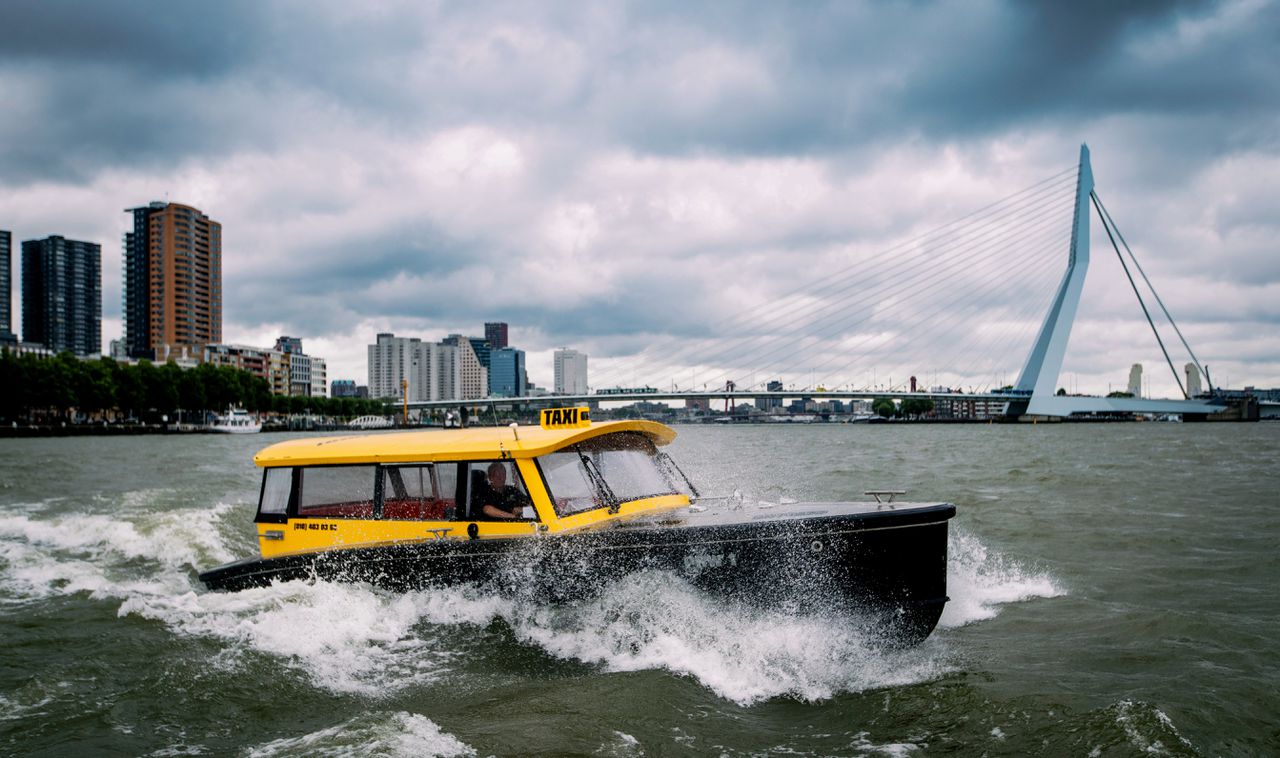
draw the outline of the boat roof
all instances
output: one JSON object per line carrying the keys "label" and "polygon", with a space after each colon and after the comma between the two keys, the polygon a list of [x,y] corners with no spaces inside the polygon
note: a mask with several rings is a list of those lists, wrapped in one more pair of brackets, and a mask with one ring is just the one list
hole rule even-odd
{"label": "boat roof", "polygon": [[363,463],[396,463],[430,461],[485,460],[504,458],[533,458],[605,434],[621,432],[642,433],[658,445],[669,444],[677,433],[665,424],[641,419],[595,423],[583,428],[549,429],[530,425],[417,431],[305,438],[278,443],[261,450],[253,460],[261,467]]}

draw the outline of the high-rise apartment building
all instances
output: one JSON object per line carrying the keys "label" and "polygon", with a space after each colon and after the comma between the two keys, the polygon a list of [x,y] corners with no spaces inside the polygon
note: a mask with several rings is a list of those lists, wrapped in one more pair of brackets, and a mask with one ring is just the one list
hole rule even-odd
{"label": "high-rise apartment building", "polygon": [[[407,390],[403,383],[407,381],[411,384],[418,379],[416,372],[420,341],[416,338],[395,337],[393,333],[378,333],[375,344],[368,346],[367,362],[368,384],[371,397],[378,398],[403,398]],[[413,393],[409,391],[407,396],[412,397]]]}
{"label": "high-rise apartment building", "polygon": [[124,351],[127,356],[135,358],[154,358],[151,348],[150,273],[151,244],[150,215],[163,209],[167,204],[157,201],[146,206],[125,210],[133,216],[132,230],[125,233],[123,241],[124,254],[123,267],[124,285],[122,311],[124,334]]}
{"label": "high-rise apartment building", "polygon": [[554,372],[554,390],[557,394],[574,395],[585,395],[588,391],[588,372],[587,368],[588,358],[587,354],[567,348],[561,348],[553,352]]}
{"label": "high-rise apartment building", "polygon": [[461,359],[461,347],[449,344],[423,343],[423,352],[430,351],[432,358],[432,383],[429,397],[424,399],[438,400],[457,399],[461,397],[462,372]]}
{"label": "high-rise apartment building", "polygon": [[146,206],[125,210],[133,215],[133,228],[124,238],[124,318],[126,351],[130,356],[151,358],[176,346],[191,347],[198,350],[207,344],[220,343],[222,334],[221,245],[221,225],[191,206],[156,201]]}
{"label": "high-rise apartment building", "polygon": [[491,350],[490,357],[489,390],[492,397],[521,397],[526,395],[525,351],[509,348]]}
{"label": "high-rise apartment building", "polygon": [[38,343],[55,352],[69,351],[82,356],[101,354],[101,245],[94,243],[71,240],[55,235],[39,240],[27,240],[22,243],[23,341]]}
{"label": "high-rise apartment building", "polygon": [[12,328],[12,259],[11,232],[4,230],[0,230],[0,343],[8,343],[15,342],[16,338]]}
{"label": "high-rise apartment building", "polygon": [[485,376],[468,338],[453,335],[442,343],[427,342],[417,338],[396,337],[389,333],[377,334],[376,343],[368,346],[368,387],[370,397],[399,399],[407,396],[410,401],[475,399],[485,396],[479,382]]}
{"label": "high-rise apartment building", "polygon": [[[459,381],[457,397],[466,400],[485,398],[488,393],[488,369],[481,361],[475,347],[476,341],[484,345],[483,341],[454,334],[445,338],[442,344],[454,346],[458,349]],[[484,351],[487,360],[489,350]]]}
{"label": "high-rise apartment building", "polygon": [[509,347],[508,336],[508,324],[504,322],[485,322],[485,340],[489,343],[491,350],[497,350]]}
{"label": "high-rise apartment building", "polygon": [[396,337],[390,333],[379,333],[375,344],[368,346],[368,382],[371,398],[407,398],[411,400],[432,400],[433,392],[438,395],[437,379],[439,355],[432,343],[425,343],[419,338]]}

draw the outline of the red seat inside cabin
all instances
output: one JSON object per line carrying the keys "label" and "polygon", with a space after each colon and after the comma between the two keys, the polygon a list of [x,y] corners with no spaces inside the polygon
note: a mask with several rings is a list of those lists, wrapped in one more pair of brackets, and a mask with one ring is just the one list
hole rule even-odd
{"label": "red seat inside cabin", "polygon": [[384,500],[383,511],[383,520],[436,520],[445,518],[446,508],[453,503],[431,498],[420,499],[416,498],[397,499],[393,498]]}
{"label": "red seat inside cabin", "polygon": [[[438,520],[444,518],[448,508],[453,505],[453,500],[408,498],[401,499],[391,498],[384,501],[382,519],[387,520]],[[373,502],[338,503],[303,508],[299,516],[307,518],[355,518],[374,519]]]}
{"label": "red seat inside cabin", "polygon": [[299,516],[306,518],[323,518],[330,517],[353,518],[364,518],[369,519],[373,518],[373,503],[369,501],[357,502],[339,503],[311,506],[300,508]]}

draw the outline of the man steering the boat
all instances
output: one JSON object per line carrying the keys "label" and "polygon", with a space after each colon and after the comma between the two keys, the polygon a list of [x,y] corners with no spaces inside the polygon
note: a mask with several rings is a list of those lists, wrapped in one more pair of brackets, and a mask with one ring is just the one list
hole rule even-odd
{"label": "man steering the boat", "polygon": [[482,518],[503,520],[522,519],[524,507],[531,504],[528,496],[517,488],[507,483],[507,468],[502,462],[492,462],[487,469],[487,477],[483,481],[483,485],[473,497],[473,503],[480,505],[477,515]]}

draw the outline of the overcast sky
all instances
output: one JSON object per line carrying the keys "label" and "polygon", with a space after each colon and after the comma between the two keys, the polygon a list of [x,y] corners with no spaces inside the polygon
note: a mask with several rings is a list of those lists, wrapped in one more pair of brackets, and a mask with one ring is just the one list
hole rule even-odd
{"label": "overcast sky", "polygon": [[[103,244],[103,342],[120,336],[122,210],[159,198],[195,205],[224,225],[224,340],[265,346],[287,333],[329,361],[329,377],[365,380],[365,347],[379,330],[436,340],[454,331],[480,335],[485,320],[508,321],[535,383],[551,384],[550,350],[564,344],[590,353],[593,376],[606,357],[667,348],[729,319],[744,325],[789,291],[821,282],[827,273],[933,229],[1073,166],[1082,142],[1090,144],[1098,191],[1195,349],[1220,383],[1280,386],[1280,8],[1270,2],[872,3],[338,3],[308,2],[126,3],[5,0],[0,10],[0,223],[19,240],[58,234]],[[1124,384],[1130,363],[1142,361],[1156,396],[1177,391],[1099,225],[1094,223],[1094,260],[1060,384],[1088,392]],[[916,340],[908,369],[929,376],[929,343]],[[1021,347],[1005,351],[1009,382],[1022,364]],[[979,311],[957,330],[978,332],[987,317]],[[859,363],[843,379],[857,383],[869,370]]]}

